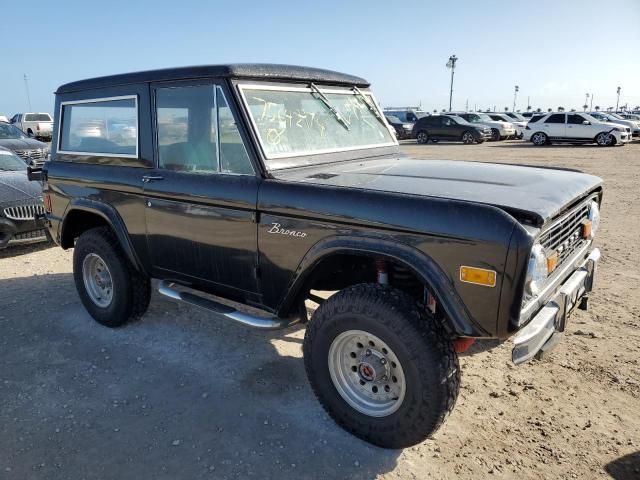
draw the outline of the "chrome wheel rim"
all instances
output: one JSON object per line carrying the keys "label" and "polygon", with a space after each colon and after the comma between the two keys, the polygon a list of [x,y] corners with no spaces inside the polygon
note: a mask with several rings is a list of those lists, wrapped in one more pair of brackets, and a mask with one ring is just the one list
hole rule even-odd
{"label": "chrome wheel rim", "polygon": [[533,143],[537,145],[542,145],[545,141],[543,134],[539,133],[535,133],[533,137]]}
{"label": "chrome wheel rim", "polygon": [[474,142],[472,134],[467,132],[463,136],[463,143],[469,144]]}
{"label": "chrome wheel rim", "polygon": [[601,145],[606,146],[610,145],[612,142],[612,136],[609,134],[602,133],[598,135],[597,143]]}
{"label": "chrome wheel rim", "polygon": [[94,253],[90,253],[84,258],[82,268],[83,279],[86,292],[93,302],[98,306],[104,308],[109,306],[113,298],[113,282],[111,274],[104,260],[98,255]]}
{"label": "chrome wheel rim", "polygon": [[420,132],[417,137],[418,143],[426,143],[428,139],[428,137],[426,133]]}
{"label": "chrome wheel rim", "polygon": [[406,391],[406,384],[404,372],[398,358],[385,342],[373,334],[360,330],[350,330],[342,333],[334,339],[329,349],[328,362],[329,371],[334,385],[341,397],[352,407],[363,414],[374,417],[385,417],[395,412],[402,404]]}

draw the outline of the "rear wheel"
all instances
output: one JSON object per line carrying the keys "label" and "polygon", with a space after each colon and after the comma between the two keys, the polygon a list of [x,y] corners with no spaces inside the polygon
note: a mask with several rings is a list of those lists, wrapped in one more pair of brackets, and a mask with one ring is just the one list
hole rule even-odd
{"label": "rear wheel", "polygon": [[425,131],[419,131],[416,137],[418,143],[421,144],[426,144],[429,140],[429,136],[427,132]]}
{"label": "rear wheel", "polygon": [[465,131],[462,136],[462,142],[467,145],[472,144],[475,142],[475,139],[473,135],[470,131]]}
{"label": "rear wheel", "polygon": [[548,138],[546,134],[542,132],[537,132],[532,135],[531,140],[532,143],[537,146],[541,146],[544,145],[548,143]]}
{"label": "rear wheel", "polygon": [[597,135],[595,139],[596,143],[600,146],[611,146],[615,144],[615,137],[611,134],[607,132],[602,132]]}
{"label": "rear wheel", "polygon": [[136,271],[124,254],[113,232],[107,227],[98,227],[84,232],[77,240],[74,250],[74,278],[77,290],[83,304],[92,317],[101,324],[110,327],[117,327],[131,320],[141,317],[146,311],[150,302],[151,290],[150,279],[140,272]]}
{"label": "rear wheel", "polygon": [[326,411],[343,428],[364,440],[385,448],[404,448],[423,441],[439,428],[454,405],[458,393],[460,378],[458,359],[449,336],[441,325],[406,293],[390,287],[373,284],[360,284],[338,292],[320,306],[313,316],[306,333],[303,347],[306,371],[315,394]]}
{"label": "rear wheel", "polygon": [[491,130],[491,140],[493,141],[497,141],[501,140],[501,137],[499,129],[493,128]]}

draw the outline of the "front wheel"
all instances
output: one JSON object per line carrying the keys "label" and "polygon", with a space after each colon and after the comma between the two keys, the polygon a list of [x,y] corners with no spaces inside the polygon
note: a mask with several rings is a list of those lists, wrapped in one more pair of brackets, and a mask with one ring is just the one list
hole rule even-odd
{"label": "front wheel", "polygon": [[463,133],[462,138],[462,142],[467,145],[473,144],[475,141],[475,139],[472,133],[468,131],[467,131]]}
{"label": "front wheel", "polygon": [[600,132],[596,137],[596,143],[600,146],[610,146],[615,144],[615,139],[612,134],[611,134],[607,132]]}
{"label": "front wheel", "polygon": [[141,317],[146,311],[150,302],[151,290],[150,279],[140,272],[136,271],[124,254],[114,233],[107,227],[97,227],[84,232],[77,240],[74,249],[73,263],[76,288],[83,304],[89,313],[98,323],[110,327],[117,327],[131,320]]}
{"label": "front wheel", "polygon": [[429,137],[428,133],[424,131],[419,131],[416,137],[418,143],[421,144],[425,144],[429,141]]}
{"label": "front wheel", "polygon": [[532,135],[531,140],[532,143],[537,146],[540,146],[544,145],[548,143],[548,139],[546,134],[542,132],[537,132]]}
{"label": "front wheel", "polygon": [[374,284],[360,284],[341,291],[331,297],[316,311],[307,329],[303,346],[306,372],[315,394],[326,411],[339,425],[359,438],[385,448],[404,448],[424,441],[440,427],[454,406],[459,389],[460,375],[458,360],[451,340],[441,324],[407,294],[391,287]]}
{"label": "front wheel", "polygon": [[494,141],[500,141],[501,139],[501,135],[499,130],[495,128],[492,128],[491,131],[491,140]]}

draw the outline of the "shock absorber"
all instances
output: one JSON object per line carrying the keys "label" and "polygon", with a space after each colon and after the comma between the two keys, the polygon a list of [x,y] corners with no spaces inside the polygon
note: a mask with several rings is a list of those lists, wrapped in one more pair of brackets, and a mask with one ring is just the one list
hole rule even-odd
{"label": "shock absorber", "polygon": [[388,275],[387,264],[384,259],[376,259],[375,263],[377,276],[377,283],[384,285],[388,285],[389,281],[388,280]]}

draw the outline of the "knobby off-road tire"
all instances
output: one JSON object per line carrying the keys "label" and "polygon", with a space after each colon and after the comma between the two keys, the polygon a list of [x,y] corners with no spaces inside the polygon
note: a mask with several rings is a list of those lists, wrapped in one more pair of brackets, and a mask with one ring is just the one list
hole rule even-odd
{"label": "knobby off-road tire", "polygon": [[[373,284],[359,284],[338,292],[320,306],[313,316],[306,331],[303,349],[306,372],[314,392],[327,413],[343,428],[366,441],[385,448],[403,448],[422,442],[437,431],[453,408],[459,391],[460,377],[458,358],[452,343],[443,326],[421,307],[407,294],[392,287]],[[350,404],[340,392],[341,383],[332,378],[352,378],[356,385],[362,385],[362,363],[348,367],[341,377],[336,370],[335,344],[342,345],[355,332],[364,332],[373,341],[357,351],[359,343],[347,344],[342,356],[345,363],[365,361],[380,366],[381,359],[377,355],[388,354],[384,363],[390,367],[389,382],[392,388],[397,388],[394,375],[399,364],[404,386],[401,399],[388,412],[376,411],[373,415],[363,413]],[[367,382],[366,386],[372,389],[377,382]]]}
{"label": "knobby off-road tire", "polygon": [[93,318],[102,325],[114,328],[141,317],[147,310],[151,295],[151,282],[147,276],[135,270],[123,252],[115,235],[109,227],[97,227],[84,232],[75,243],[73,262],[76,288],[84,306]]}

